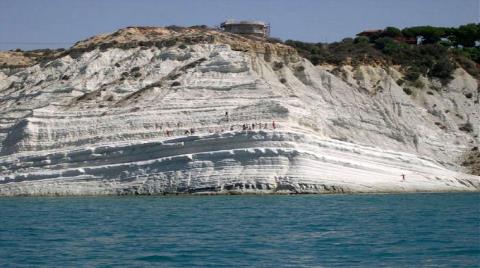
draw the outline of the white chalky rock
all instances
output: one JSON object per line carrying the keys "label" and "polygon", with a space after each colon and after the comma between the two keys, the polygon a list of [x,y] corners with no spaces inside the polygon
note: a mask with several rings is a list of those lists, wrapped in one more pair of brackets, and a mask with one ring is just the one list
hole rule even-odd
{"label": "white chalky rock", "polygon": [[[183,193],[284,193],[478,191],[480,187],[479,177],[465,174],[456,163],[460,154],[478,142],[479,125],[478,82],[461,69],[456,71],[455,78],[449,86],[439,90],[418,90],[415,96],[406,95],[396,81],[401,74],[374,66],[344,67],[338,76],[327,67],[315,66],[297,56],[295,61],[274,56],[269,59],[257,53],[232,50],[229,45],[213,43],[164,48],[96,49],[73,59],[68,55],[45,64],[21,69],[16,72],[0,71],[0,195],[67,195]],[[468,121],[474,125],[474,133],[461,132],[458,127]],[[474,98],[465,98],[465,92],[473,92]]]}

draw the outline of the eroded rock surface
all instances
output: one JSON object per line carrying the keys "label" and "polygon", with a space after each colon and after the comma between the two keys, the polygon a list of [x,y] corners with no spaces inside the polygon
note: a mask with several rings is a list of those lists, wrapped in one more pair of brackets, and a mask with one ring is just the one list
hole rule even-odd
{"label": "eroded rock surface", "polygon": [[26,67],[5,68],[0,71],[0,195],[156,194],[162,193],[315,193],[429,191],[479,191],[480,177],[466,174],[458,160],[466,150],[478,145],[479,123],[478,82],[460,68],[455,73],[455,79],[447,86],[425,79],[425,87],[408,96],[396,81],[403,76],[397,69],[377,66],[343,66],[334,70],[329,66],[315,66],[299,56],[288,46],[207,30],[188,29],[175,31],[163,28],[135,27],[88,39],[48,60]]}

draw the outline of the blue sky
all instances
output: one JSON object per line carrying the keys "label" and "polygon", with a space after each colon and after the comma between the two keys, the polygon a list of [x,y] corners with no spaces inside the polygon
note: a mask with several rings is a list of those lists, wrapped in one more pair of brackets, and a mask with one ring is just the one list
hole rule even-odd
{"label": "blue sky", "polygon": [[389,26],[403,27],[420,25],[453,26],[479,21],[480,7],[479,0],[235,0],[89,0],[0,0],[0,50],[19,48],[28,49],[47,47],[68,47],[72,43],[96,34],[115,31],[120,28],[133,25],[150,25],[154,26],[177,25],[188,26],[202,24],[213,26],[228,18],[243,19],[257,19],[271,22],[271,35],[283,39],[293,39],[312,42],[326,42],[338,41],[345,37],[350,37],[365,29],[383,28]]}

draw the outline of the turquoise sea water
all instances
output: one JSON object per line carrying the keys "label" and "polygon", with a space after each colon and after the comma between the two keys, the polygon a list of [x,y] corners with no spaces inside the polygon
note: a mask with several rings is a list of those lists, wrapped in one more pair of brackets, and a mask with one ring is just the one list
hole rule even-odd
{"label": "turquoise sea water", "polygon": [[59,267],[228,267],[311,267],[354,266],[365,267],[417,267],[422,266],[445,267],[480,267],[480,194],[471,194],[347,195],[247,196],[97,197],[67,198],[0,198],[0,267],[29,267],[36,266]]}

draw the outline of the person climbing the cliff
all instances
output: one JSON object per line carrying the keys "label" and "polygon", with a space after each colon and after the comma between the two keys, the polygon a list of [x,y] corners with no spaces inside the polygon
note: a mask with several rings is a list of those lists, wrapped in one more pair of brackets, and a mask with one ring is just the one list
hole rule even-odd
{"label": "person climbing the cliff", "polygon": [[402,180],[404,183],[405,179],[405,174],[400,175],[402,176]]}
{"label": "person climbing the cliff", "polygon": [[226,121],[229,122],[229,114],[227,110],[225,113],[225,115]]}
{"label": "person climbing the cliff", "polygon": [[275,121],[272,121],[272,125],[273,129],[276,129],[276,126]]}

